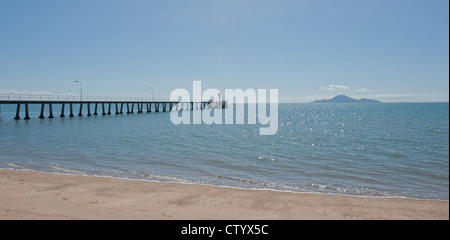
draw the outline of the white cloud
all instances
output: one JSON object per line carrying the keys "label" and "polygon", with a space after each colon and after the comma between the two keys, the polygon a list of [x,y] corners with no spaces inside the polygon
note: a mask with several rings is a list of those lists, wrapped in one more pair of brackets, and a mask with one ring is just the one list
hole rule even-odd
{"label": "white cloud", "polygon": [[329,91],[338,90],[347,90],[351,89],[347,86],[339,85],[332,85],[334,84],[330,85],[327,89],[327,87],[322,87],[319,89],[324,90],[331,90]]}
{"label": "white cloud", "polygon": [[335,97],[335,95],[310,95],[308,96],[303,96],[292,98],[281,98],[280,97],[279,102],[288,103],[306,103],[311,102],[315,100],[328,99]]}
{"label": "white cloud", "polygon": [[78,94],[72,93],[60,94],[56,94],[46,91],[35,91],[37,92],[25,91],[7,90],[0,89],[0,94],[5,95],[38,95],[42,96],[46,95],[47,96],[49,95],[54,96],[58,95],[71,96],[79,96]]}
{"label": "white cloud", "polygon": [[368,92],[372,90],[365,88],[361,88],[356,90],[359,92]]}

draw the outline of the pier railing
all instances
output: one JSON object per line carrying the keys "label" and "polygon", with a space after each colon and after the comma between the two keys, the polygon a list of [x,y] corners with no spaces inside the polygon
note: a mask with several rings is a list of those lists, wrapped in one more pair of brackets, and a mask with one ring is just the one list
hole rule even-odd
{"label": "pier railing", "polygon": [[0,94],[0,100],[7,101],[45,101],[49,102],[53,101],[58,102],[66,101],[69,102],[80,101],[87,102],[91,101],[100,102],[109,102],[113,101],[122,102],[166,102],[170,100],[167,98],[156,98],[134,97],[115,97],[93,96],[83,96],[81,99],[80,96],[74,95],[64,95],[50,94],[46,95],[28,94]]}

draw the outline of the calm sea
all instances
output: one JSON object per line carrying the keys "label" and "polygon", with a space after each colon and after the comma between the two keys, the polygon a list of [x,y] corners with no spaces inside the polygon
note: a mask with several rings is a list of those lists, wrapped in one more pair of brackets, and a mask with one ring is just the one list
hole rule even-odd
{"label": "calm sea", "polygon": [[73,117],[59,118],[59,106],[54,106],[54,119],[39,119],[40,106],[30,106],[32,120],[13,120],[16,105],[1,105],[0,124],[0,168],[28,169],[46,172],[106,176],[154,181],[190,183],[256,189],[274,189],[283,191],[331,193],[368,196],[421,198],[449,200],[449,103],[384,103],[380,104],[280,104],[278,134],[271,136],[259,136],[260,124],[224,125],[173,125],[168,112],[139,113],[107,116]]}

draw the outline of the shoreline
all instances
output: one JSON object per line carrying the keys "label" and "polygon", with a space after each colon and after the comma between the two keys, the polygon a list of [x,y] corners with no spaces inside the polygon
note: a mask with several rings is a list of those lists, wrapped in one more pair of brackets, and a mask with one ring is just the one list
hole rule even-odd
{"label": "shoreline", "polygon": [[225,188],[241,190],[260,191],[271,191],[285,193],[314,194],[336,195],[343,196],[353,197],[370,198],[407,199],[414,200],[437,201],[444,201],[449,202],[449,200],[443,199],[432,199],[416,197],[400,196],[385,196],[371,195],[373,196],[365,195],[351,194],[328,192],[300,191],[271,188],[250,188],[233,186],[219,185],[192,182],[172,181],[163,181],[148,179],[121,177],[116,176],[98,175],[92,175],[86,174],[82,172],[69,172],[71,171],[63,172],[52,172],[36,170],[31,169],[22,167],[23,166],[18,165],[19,168],[0,168],[0,174],[2,170],[25,171],[30,172],[34,172],[46,174],[55,174],[71,176],[79,176],[99,178],[106,178],[122,180],[137,181],[142,181],[152,183],[182,184],[203,186],[210,187]]}
{"label": "shoreline", "polygon": [[82,173],[72,172],[50,172],[30,169],[24,168],[0,168],[0,175],[2,170],[23,171],[30,172],[34,172],[46,174],[54,174],[70,176],[79,176],[99,178],[105,178],[122,180],[137,181],[142,181],[152,183],[182,184],[200,186],[221,188],[241,190],[258,191],[271,191],[285,193],[312,194],[316,194],[333,195],[353,197],[370,198],[375,198],[400,199],[421,200],[428,201],[440,201],[449,202],[449,200],[441,199],[432,199],[415,197],[399,196],[374,196],[351,194],[324,192],[303,191],[285,190],[270,188],[250,188],[231,186],[208,184],[189,182],[167,181],[160,181],[156,180],[135,178],[119,177],[103,175],[90,175]]}
{"label": "shoreline", "polygon": [[449,219],[449,200],[428,200],[422,199],[340,195],[342,194],[306,193],[260,189],[246,189],[185,183],[161,182],[97,176],[51,173],[28,170],[0,169],[0,219],[142,219],[166,220],[173,219],[193,220],[212,219],[216,220],[225,219],[292,219],[305,220],[322,219],[326,220],[357,219],[375,219],[380,220],[399,219]]}

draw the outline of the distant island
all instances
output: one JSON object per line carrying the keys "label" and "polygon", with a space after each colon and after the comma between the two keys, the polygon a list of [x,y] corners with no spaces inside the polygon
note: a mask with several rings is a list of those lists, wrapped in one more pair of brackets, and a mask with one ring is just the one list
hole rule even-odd
{"label": "distant island", "polygon": [[377,100],[369,99],[365,98],[357,100],[344,95],[339,95],[331,99],[327,99],[317,100],[310,103],[381,103],[381,102]]}

